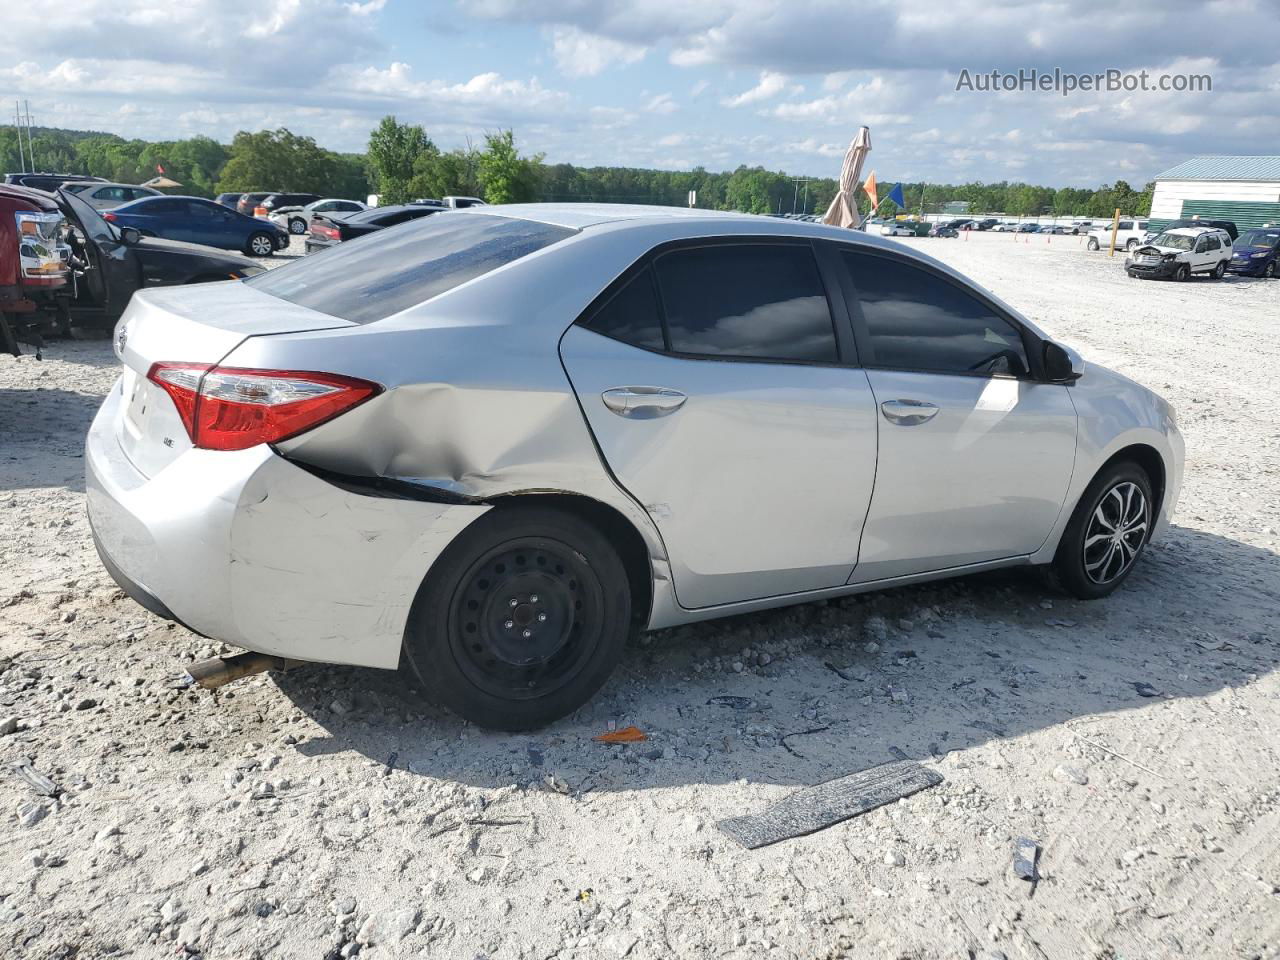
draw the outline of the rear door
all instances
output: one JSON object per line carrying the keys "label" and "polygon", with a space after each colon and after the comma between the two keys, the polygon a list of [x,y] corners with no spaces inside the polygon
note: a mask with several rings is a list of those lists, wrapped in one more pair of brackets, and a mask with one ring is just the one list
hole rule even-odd
{"label": "rear door", "polygon": [[865,372],[858,365],[840,291],[829,292],[810,243],[721,242],[677,246],[645,259],[616,282],[562,339],[561,356],[597,443],[616,480],[649,512],[667,547],[679,603],[694,608],[844,585],[857,560],[859,538],[875,475],[877,415]]}
{"label": "rear door", "polygon": [[840,252],[859,348],[878,410],[880,433],[875,490],[866,520],[855,581],[883,579],[1027,555],[1043,546],[1061,512],[1074,465],[1077,419],[1068,388],[1036,380],[1038,363],[1033,361],[1020,325],[976,290],[916,260],[847,246]]}

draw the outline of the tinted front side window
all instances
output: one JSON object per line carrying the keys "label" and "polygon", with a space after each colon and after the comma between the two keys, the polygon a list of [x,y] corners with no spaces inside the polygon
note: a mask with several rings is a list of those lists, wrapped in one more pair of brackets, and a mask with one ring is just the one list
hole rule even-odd
{"label": "tinted front side window", "polygon": [[630,344],[660,350],[664,348],[664,340],[658,303],[651,268],[646,267],[604,304],[585,324],[588,329]]}
{"label": "tinted front side window", "polygon": [[666,316],[671,351],[682,353],[770,360],[837,362],[839,357],[831,313],[812,250],[806,245],[728,244],[721,246],[677,250],[660,256],[654,263]]}
{"label": "tinted front side window", "polygon": [[574,234],[573,229],[526,220],[471,214],[424,218],[395,230],[379,231],[243,281],[265,293],[355,323],[371,323],[426,301],[464,283]]}
{"label": "tinted front side window", "polygon": [[948,280],[896,259],[846,252],[841,256],[855,284],[872,351],[867,365],[899,369],[990,375],[1025,376],[1030,370],[1019,331],[982,302]]}

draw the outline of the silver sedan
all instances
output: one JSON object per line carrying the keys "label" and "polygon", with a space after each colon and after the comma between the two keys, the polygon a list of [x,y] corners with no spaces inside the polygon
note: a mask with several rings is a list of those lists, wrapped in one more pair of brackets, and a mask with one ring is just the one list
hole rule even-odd
{"label": "silver sedan", "polygon": [[525,730],[573,712],[607,680],[632,632],[1001,567],[1043,564],[1077,598],[1103,598],[1125,581],[1149,540],[1167,525],[1182,482],[1183,446],[1171,406],[1154,393],[1061,347],[1016,310],[935,260],[880,237],[782,219],[626,206],[528,205],[462,210],[403,224],[245,281],[139,292],[115,330],[122,371],[86,440],[89,514],[104,564],[135,600],[214,639],[280,657],[394,669],[406,663],[435,699],[482,726]]}

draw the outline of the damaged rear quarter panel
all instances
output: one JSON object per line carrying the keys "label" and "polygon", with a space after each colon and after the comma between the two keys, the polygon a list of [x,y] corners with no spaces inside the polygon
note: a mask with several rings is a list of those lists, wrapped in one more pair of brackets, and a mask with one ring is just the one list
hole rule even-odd
{"label": "damaged rear quarter panel", "polygon": [[558,354],[561,334],[610,280],[646,251],[652,240],[633,231],[604,232],[592,243],[587,261],[581,234],[535,253],[392,317],[356,327],[249,338],[222,362],[228,366],[324,371],[363,378],[383,385],[384,393],[335,419],[278,446],[285,458],[348,476],[404,481],[481,501],[530,492],[579,494],[608,504],[627,516],[644,538],[655,561],[666,558],[657,530],[642,508],[614,482],[600,458]]}

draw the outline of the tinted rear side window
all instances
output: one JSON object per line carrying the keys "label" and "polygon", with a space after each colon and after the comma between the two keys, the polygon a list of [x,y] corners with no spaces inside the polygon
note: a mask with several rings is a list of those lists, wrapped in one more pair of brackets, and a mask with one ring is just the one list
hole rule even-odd
{"label": "tinted rear side window", "polygon": [[728,244],[672,251],[659,257],[655,263],[672,352],[702,355],[790,361],[838,362],[839,355],[832,318],[813,252],[808,245]]}
{"label": "tinted rear side window", "polygon": [[357,323],[374,322],[431,299],[455,287],[572,235],[575,230],[537,222],[489,215],[452,214],[428,217],[395,228],[376,232],[244,281],[262,292],[317,311]]}
{"label": "tinted rear side window", "polygon": [[658,302],[651,268],[646,267],[604,304],[584,325],[593,331],[630,344],[657,350],[664,350],[664,339]]}
{"label": "tinted rear side window", "polygon": [[1026,376],[1029,369],[1020,331],[988,306],[953,283],[917,267],[889,258],[848,252],[841,255],[854,281],[873,356],[865,359],[867,365],[897,369],[961,374]]}

